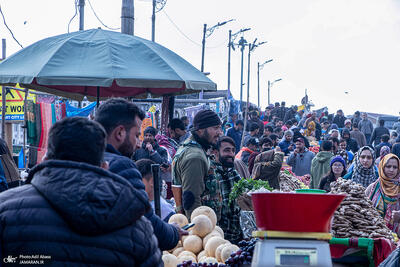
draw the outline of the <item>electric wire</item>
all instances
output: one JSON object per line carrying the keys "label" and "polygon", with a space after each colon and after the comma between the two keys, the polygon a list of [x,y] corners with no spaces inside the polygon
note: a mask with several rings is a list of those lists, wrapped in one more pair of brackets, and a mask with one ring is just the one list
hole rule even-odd
{"label": "electric wire", "polygon": [[12,31],[8,26],[6,22],[5,17],[1,8],[1,4],[0,7],[0,12],[3,19],[3,22],[6,27],[10,33],[12,37],[21,48],[24,48],[20,43],[15,37]]}
{"label": "electric wire", "polygon": [[[178,31],[180,33],[188,40],[194,44],[200,47],[202,47],[202,45],[193,40],[184,33],[178,26],[169,16],[166,12],[167,11],[163,10],[162,11],[166,16],[167,18],[171,23]],[[226,43],[226,39],[224,42],[214,46],[206,46],[206,48],[211,49],[217,48],[220,47]]]}
{"label": "electric wire", "polygon": [[73,16],[70,20],[68,24],[68,33],[70,33],[70,25],[73,20],[76,16],[78,11],[78,0],[75,0],[74,2],[75,8],[75,12]]}
{"label": "electric wire", "polygon": [[188,40],[194,44],[200,47],[202,47],[202,45],[194,41],[185,34],[173,21],[166,12],[167,11],[163,10],[162,11],[166,16],[167,18],[178,31]]}
{"label": "electric wire", "polygon": [[90,1],[91,0],[87,0],[92,11],[95,16],[100,23],[106,28],[112,30],[119,30],[122,28],[113,28],[108,26],[104,24],[100,18],[99,18],[92,5]]}

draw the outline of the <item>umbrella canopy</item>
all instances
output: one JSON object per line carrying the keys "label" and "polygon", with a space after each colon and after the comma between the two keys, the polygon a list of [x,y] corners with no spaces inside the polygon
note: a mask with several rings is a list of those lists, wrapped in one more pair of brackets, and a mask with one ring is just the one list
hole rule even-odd
{"label": "umbrella canopy", "polygon": [[192,93],[202,90],[208,91],[217,89],[215,84],[201,72],[185,60],[170,50],[156,43],[137,37],[116,32],[99,29],[93,29],[55,36],[41,40],[21,50],[0,63],[0,84],[7,85],[14,85],[18,83],[24,87],[79,100],[84,96],[91,98],[97,96],[99,87],[99,94],[100,98],[113,97],[147,97],[149,92],[153,96]]}

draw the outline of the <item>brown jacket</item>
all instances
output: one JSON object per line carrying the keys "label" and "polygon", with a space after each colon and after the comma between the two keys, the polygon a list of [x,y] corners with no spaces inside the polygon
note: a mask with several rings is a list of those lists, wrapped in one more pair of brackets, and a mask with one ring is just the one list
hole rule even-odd
{"label": "brown jacket", "polygon": [[269,182],[270,186],[275,189],[280,189],[279,182],[279,178],[278,178],[283,161],[284,157],[284,152],[276,152],[273,150],[269,150],[271,151],[264,152],[257,156],[254,162],[253,179],[260,179]]}

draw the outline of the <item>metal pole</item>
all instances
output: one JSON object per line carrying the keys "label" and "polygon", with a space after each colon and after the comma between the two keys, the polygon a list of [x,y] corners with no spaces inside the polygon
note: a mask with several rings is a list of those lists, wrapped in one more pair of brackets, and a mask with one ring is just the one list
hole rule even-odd
{"label": "metal pole", "polygon": [[101,87],[97,86],[97,99],[96,108],[99,108],[100,102],[100,88]]}
{"label": "metal pole", "polygon": [[268,79],[268,105],[270,105],[270,82]]}
{"label": "metal pole", "polygon": [[121,15],[121,33],[129,34],[130,35],[134,35],[134,1],[132,0],[123,0],[122,2]]}
{"label": "metal pole", "polygon": [[202,46],[202,50],[201,67],[201,72],[204,72],[204,64],[205,48],[206,33],[207,29],[207,24],[204,24],[203,33]]}
{"label": "metal pole", "polygon": [[[248,73],[247,90],[247,102],[245,114],[244,123],[244,131],[246,131],[247,124],[248,120],[248,115],[249,103],[249,99],[250,81],[250,57],[252,48],[250,43],[249,45],[248,62]],[[244,139],[244,135],[243,133],[241,143],[241,147],[243,147]]]}
{"label": "metal pole", "polygon": [[5,125],[6,107],[6,87],[4,86],[2,86],[2,131],[1,136],[4,141],[5,139],[5,132],[6,134]]}
{"label": "metal pole", "polygon": [[241,44],[241,74],[240,91],[240,105],[242,108],[243,92],[243,68],[244,60],[244,42],[245,42],[243,37],[241,37],[241,39],[239,43]]}
{"label": "metal pole", "polygon": [[228,52],[228,82],[227,86],[228,94],[228,99],[230,96],[230,81],[231,61],[231,36],[232,32],[233,31],[229,30],[229,35]]}
{"label": "metal pole", "polygon": [[[201,72],[204,73],[204,65],[205,49],[205,43],[207,27],[207,24],[204,24],[203,32],[202,49],[201,67]],[[203,99],[203,91],[202,89],[199,95],[199,99]]]}
{"label": "metal pole", "polygon": [[152,3],[152,41],[155,42],[155,16],[156,18],[155,14],[156,4],[156,0],[153,0]]}
{"label": "metal pole", "polygon": [[2,41],[2,60],[6,59],[6,39],[3,38]]}
{"label": "metal pole", "polygon": [[84,12],[85,0],[79,0],[79,11],[80,15],[79,26],[79,31],[84,30]]}
{"label": "metal pole", "polygon": [[152,164],[151,167],[153,177],[154,191],[154,200],[155,214],[161,218],[160,198],[160,186],[161,186],[159,174],[160,166],[159,164]]}
{"label": "metal pole", "polygon": [[258,98],[258,108],[260,108],[260,76],[259,78],[260,65],[258,61],[257,64],[257,82]]}
{"label": "metal pole", "polygon": [[26,145],[27,127],[27,100],[29,92],[29,89],[25,87],[24,107],[24,126],[23,130],[24,135],[23,144],[23,160],[24,168],[28,167],[27,166],[26,161]]}
{"label": "metal pole", "polygon": [[249,99],[250,83],[250,63],[251,53],[252,47],[253,46],[249,45],[248,62],[248,73],[247,90],[247,110],[249,106]]}

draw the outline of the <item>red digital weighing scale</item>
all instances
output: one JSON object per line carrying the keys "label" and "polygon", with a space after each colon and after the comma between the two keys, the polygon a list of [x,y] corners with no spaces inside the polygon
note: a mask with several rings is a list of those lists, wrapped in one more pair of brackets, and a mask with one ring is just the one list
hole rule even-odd
{"label": "red digital weighing scale", "polygon": [[280,192],[268,193],[253,193],[252,198],[258,231],[253,232],[253,236],[261,239],[256,245],[251,266],[257,267],[280,266],[308,266],[331,267],[332,263],[328,241],[332,238],[330,232],[332,216],[346,195],[325,194],[318,190],[299,190],[299,192],[293,193],[284,193]]}

